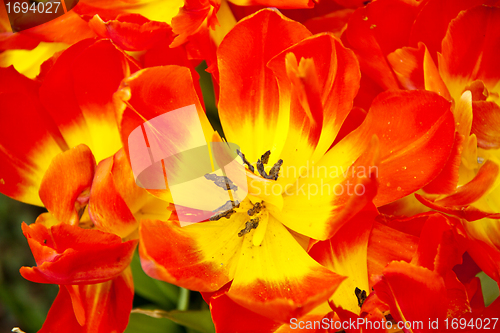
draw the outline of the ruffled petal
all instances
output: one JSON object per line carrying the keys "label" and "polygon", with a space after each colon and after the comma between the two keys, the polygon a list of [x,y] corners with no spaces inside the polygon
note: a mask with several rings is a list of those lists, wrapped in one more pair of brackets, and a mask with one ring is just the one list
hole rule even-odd
{"label": "ruffled petal", "polygon": [[100,162],[93,180],[89,203],[89,214],[91,219],[97,228],[106,232],[114,233],[122,238],[126,237],[138,227],[139,223],[134,216],[133,212],[137,211],[148,199],[146,191],[135,184],[132,171],[123,150],[120,150],[117,154]]}
{"label": "ruffled petal", "polygon": [[117,16],[115,20],[105,21],[97,14],[89,21],[89,25],[100,37],[111,39],[116,45],[122,49],[130,51],[139,51],[149,49],[156,43],[160,41],[169,42],[168,38],[172,33],[171,28],[168,24],[161,22],[150,21],[138,14],[124,14]]}
{"label": "ruffled petal", "polygon": [[[424,324],[418,329],[413,328],[413,332],[424,332],[428,328],[424,325],[429,322],[429,318],[442,320],[446,318],[448,304],[446,287],[443,279],[439,274],[425,268],[416,266],[405,262],[392,262],[386,268],[383,275],[374,287],[378,297],[389,305],[391,314],[397,321],[409,321],[413,322],[420,321]],[[445,323],[440,322],[440,328]]]}
{"label": "ruffled petal", "polygon": [[80,145],[54,157],[50,165],[43,178],[39,192],[40,197],[44,205],[59,221],[74,225],[78,225],[80,217],[88,202],[90,189],[96,168],[96,163],[91,151],[86,145]]}
{"label": "ruffled petal", "polygon": [[39,102],[38,95],[39,84],[19,74],[13,67],[0,68],[0,122],[0,192],[23,202],[42,206],[42,202],[37,194],[44,174],[51,162],[52,158],[61,152],[65,145],[63,141],[57,135],[57,128]]}
{"label": "ruffled petal", "polygon": [[22,276],[31,281],[39,283],[64,284],[87,284],[104,282],[121,274],[126,267],[130,264],[137,241],[135,240],[122,243],[121,239],[115,235],[96,230],[83,229],[63,223],[58,224],[49,228],[37,223],[29,225],[23,224],[23,231],[37,263],[37,267],[22,267],[20,271]]}
{"label": "ruffled petal", "polygon": [[39,333],[63,332],[68,331],[78,333],[89,333],[94,332],[98,333],[123,332],[128,324],[134,294],[131,270],[128,268],[120,275],[112,280],[101,283],[86,285],[60,285],[58,294]]}

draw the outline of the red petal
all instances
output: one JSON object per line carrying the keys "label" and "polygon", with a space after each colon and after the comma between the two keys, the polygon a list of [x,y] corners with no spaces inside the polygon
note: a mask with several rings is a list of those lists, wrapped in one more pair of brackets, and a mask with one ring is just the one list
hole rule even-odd
{"label": "red petal", "polygon": [[416,1],[406,1],[388,0],[386,1],[375,1],[362,8],[358,8],[352,15],[347,28],[343,36],[344,44],[355,52],[359,59],[362,72],[384,89],[398,89],[398,84],[396,79],[385,58],[391,52],[408,44],[411,25],[417,13],[419,3]]}
{"label": "red petal", "polygon": [[60,153],[65,144],[57,134],[57,128],[39,102],[38,95],[39,84],[18,73],[12,66],[8,68],[0,68],[0,117],[0,192],[24,202],[38,205],[42,205],[38,192],[43,176],[53,157]]}
{"label": "red petal", "polygon": [[170,47],[176,47],[186,42],[190,36],[194,35],[202,29],[208,29],[209,26],[213,30],[219,23],[216,14],[220,6],[220,0],[186,0],[184,6],[180,9],[178,14],[172,20],[172,26],[174,33],[178,34],[178,35]]}
{"label": "red petal", "polygon": [[96,167],[96,163],[91,151],[86,145],[80,145],[79,146],[59,154],[52,161],[42,180],[39,193],[41,199],[47,209],[61,222],[74,225],[78,225],[80,217],[81,211],[88,204],[89,193]]}
{"label": "red petal", "polygon": [[398,321],[420,321],[424,324],[418,329],[413,328],[412,332],[427,332],[429,328],[425,325],[429,322],[429,318],[438,319],[443,319],[446,317],[448,304],[446,287],[442,278],[436,273],[425,268],[416,266],[403,262],[393,262],[386,267],[383,275],[375,285],[374,288],[379,298],[390,306],[391,315]]}
{"label": "red petal", "polygon": [[442,42],[442,59],[440,59],[440,72],[452,95],[456,100],[462,93],[464,88],[470,83],[477,80],[482,80],[487,88],[491,91],[497,87],[500,74],[500,69],[497,65],[497,58],[498,50],[496,46],[500,44],[500,8],[483,6],[477,6],[477,7],[461,12],[450,24],[445,37]]}
{"label": "red petal", "polygon": [[478,147],[486,149],[496,149],[500,148],[500,106],[494,102],[488,101],[472,101],[473,113],[472,129],[471,133],[476,134]]}
{"label": "red petal", "polygon": [[209,302],[211,314],[217,332],[225,333],[236,332],[243,333],[266,332],[274,332],[281,324],[280,322],[272,320],[249,310],[241,306],[229,298],[225,292],[219,292],[209,298]]}
{"label": "red petal", "polygon": [[[44,324],[39,333],[64,332],[87,333],[94,332],[98,333],[123,332],[128,324],[134,294],[132,276],[129,268],[119,276],[112,280],[101,283],[88,285],[61,285],[59,292],[48,314]],[[81,300],[74,300],[71,295],[75,292],[69,293],[70,288],[78,291]],[[76,313],[75,305],[75,301],[79,303],[79,314]],[[77,319],[78,315],[83,316],[81,325]]]}
{"label": "red petal", "polygon": [[34,267],[22,267],[20,271],[23,277],[33,282],[59,284],[83,284],[104,282],[118,276],[130,264],[137,241],[130,241],[122,243],[121,239],[115,235],[96,230],[83,229],[63,223],[48,228],[36,223],[29,225],[23,224],[23,232],[27,239],[38,266]]}
{"label": "red petal", "polygon": [[445,98],[449,100],[451,99],[447,88],[440,76],[439,72],[427,48],[423,43],[419,43],[417,48],[404,47],[395,51],[387,56],[387,58],[393,69],[401,85],[405,88],[410,90],[417,89],[423,89],[436,92]]}
{"label": "red petal", "polygon": [[167,44],[171,41],[165,37],[172,35],[171,29],[169,25],[163,22],[150,21],[139,14],[124,14],[117,16],[115,20],[105,21],[97,15],[92,18],[89,22],[89,26],[101,37],[111,39],[116,45],[122,49],[130,51],[139,51],[149,49],[156,43],[160,41]]}
{"label": "red petal", "polygon": [[458,15],[460,11],[468,9],[481,4],[491,4],[497,1],[495,0],[430,0],[424,4],[413,25],[410,39],[411,45],[416,46],[418,42],[422,42],[427,46],[434,61],[437,61],[437,52],[441,52],[441,42],[445,36],[449,23]]}
{"label": "red petal", "polygon": [[462,256],[466,249],[465,229],[454,219],[448,219],[443,215],[435,213],[429,216],[422,230],[416,255],[413,259],[412,263],[434,271],[445,277],[448,271],[458,264],[462,263]]}

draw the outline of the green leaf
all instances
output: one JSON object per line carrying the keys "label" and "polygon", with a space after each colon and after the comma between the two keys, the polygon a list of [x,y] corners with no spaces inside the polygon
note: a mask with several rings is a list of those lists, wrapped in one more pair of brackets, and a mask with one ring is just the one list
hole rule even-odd
{"label": "green leaf", "polygon": [[134,282],[135,293],[149,300],[164,309],[168,310],[176,308],[179,295],[179,288],[175,286],[162,281],[157,280],[150,277],[142,270],[139,257],[137,250],[132,260],[131,265]]}
{"label": "green leaf", "polygon": [[175,310],[171,311],[155,310],[138,309],[134,309],[131,313],[138,313],[146,315],[155,318],[168,318],[174,322],[187,327],[195,330],[202,333],[215,333],[215,330],[210,313],[211,312],[207,310],[197,311],[179,311]]}
{"label": "green leaf", "polygon": [[172,321],[168,319],[164,318],[155,318],[145,315],[138,313],[132,313],[125,333],[167,333],[183,333],[183,329],[178,325]]}
{"label": "green leaf", "polygon": [[482,271],[475,276],[480,278],[485,304],[486,306],[490,305],[498,296],[499,298],[499,288],[497,283]]}

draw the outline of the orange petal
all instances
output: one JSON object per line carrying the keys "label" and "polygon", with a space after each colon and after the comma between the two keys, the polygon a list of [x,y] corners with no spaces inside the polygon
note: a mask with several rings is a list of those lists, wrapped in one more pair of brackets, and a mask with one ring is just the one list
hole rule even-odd
{"label": "orange petal", "polygon": [[[381,275],[386,265],[393,261],[402,261],[410,262],[415,254],[418,243],[418,237],[412,235],[398,230],[377,222],[373,224],[373,225],[368,246],[368,276]],[[370,289],[372,286],[370,282]]]}
{"label": "orange petal", "polygon": [[22,267],[20,271],[22,276],[31,281],[39,283],[66,284],[79,284],[100,283],[111,279],[121,274],[124,269],[130,264],[137,241],[130,241],[122,243],[121,239],[115,235],[96,230],[83,229],[63,223],[48,228],[38,223],[27,225],[23,223],[23,231],[37,263],[37,267]]}
{"label": "orange petal", "polygon": [[94,157],[88,147],[83,144],[55,156],[50,165],[43,178],[39,192],[40,197],[46,208],[61,222],[74,225],[78,225],[81,213],[88,203],[90,189],[95,172],[96,164]]}
{"label": "orange petal", "polygon": [[53,157],[60,153],[65,147],[65,143],[57,134],[57,128],[41,105],[38,96],[39,84],[18,73],[12,66],[8,68],[0,68],[0,107],[2,111],[0,117],[0,192],[23,202],[42,206],[38,192],[43,176],[50,164]]}
{"label": "orange petal", "polygon": [[[96,332],[123,332],[127,326],[134,296],[132,275],[131,271],[128,267],[122,274],[112,280],[101,283],[86,285],[60,285],[58,294],[48,314],[40,333],[60,332],[69,331],[77,333]],[[78,300],[74,298],[77,292],[79,296]],[[75,307],[76,302],[79,304]]]}
{"label": "orange petal", "polygon": [[[219,289],[232,279],[236,265],[242,239],[236,236],[242,228],[239,223],[228,223],[224,217],[220,221],[204,222],[181,228],[177,221],[160,221],[142,220],[140,227],[140,245],[141,263],[145,272],[152,277],[190,289],[204,292],[215,291]],[[214,239],[218,240],[215,244]]]}
{"label": "orange petal", "polygon": [[[166,157],[180,153],[186,150],[202,146],[211,141],[214,131],[208,121],[198,98],[189,69],[177,66],[167,66],[145,69],[124,81],[120,89],[115,95],[115,106],[120,126],[121,137],[135,176],[143,186],[156,196],[171,202],[172,198],[166,184],[166,180],[163,173],[163,165],[161,161]],[[188,118],[178,117],[173,112],[176,121],[164,121],[171,111],[178,111],[185,106],[187,111],[194,107],[195,113]],[[149,151],[150,149],[154,158],[152,162]]]}
{"label": "orange petal", "polygon": [[380,141],[380,165],[377,171],[380,184],[374,203],[378,206],[397,200],[427,184],[439,174],[444,167],[450,155],[454,140],[455,125],[449,102],[435,93],[424,91],[394,91],[381,94],[374,101],[363,124],[348,135],[328,152],[327,156],[331,156],[332,164],[334,159],[353,160],[358,156],[373,135],[377,135]]}
{"label": "orange petal", "polygon": [[278,156],[286,140],[290,123],[290,108],[280,107],[280,94],[274,73],[266,65],[268,61],[285,49],[311,35],[309,31],[300,24],[290,20],[275,11],[269,10],[263,10],[240,21],[223,40],[218,49],[218,66],[220,82],[219,116],[227,140],[238,144],[249,161],[254,162],[267,150],[271,150],[271,157]]}

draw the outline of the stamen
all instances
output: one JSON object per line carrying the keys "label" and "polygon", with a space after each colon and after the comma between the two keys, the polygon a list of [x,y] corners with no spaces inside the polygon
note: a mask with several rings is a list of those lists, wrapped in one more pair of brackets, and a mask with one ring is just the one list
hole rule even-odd
{"label": "stamen", "polygon": [[224,204],[224,205],[213,211],[214,212],[223,210],[223,212],[216,214],[209,218],[210,221],[215,221],[220,219],[224,217],[228,219],[236,212],[233,208],[237,208],[241,205],[238,203],[237,205],[235,201],[229,200]]}
{"label": "stamen", "polygon": [[246,158],[244,154],[239,150],[237,149],[236,151],[238,155],[242,158],[244,164],[247,165],[247,166],[252,173],[254,172],[254,168],[251,164]]}
{"label": "stamen", "polygon": [[261,203],[262,202],[257,202],[252,208],[247,211],[247,214],[250,216],[252,216],[259,213],[264,207]]}
{"label": "stamen", "polygon": [[241,230],[238,234],[239,237],[241,237],[248,233],[253,229],[255,229],[258,227],[260,218],[259,220],[258,216],[257,218],[252,219],[249,221],[245,223],[245,228]]}
{"label": "stamen", "polygon": [[357,287],[355,289],[355,294],[357,298],[358,302],[358,306],[361,308],[364,302],[367,298],[367,295],[365,290],[362,290]]}
{"label": "stamen", "polygon": [[283,163],[283,160],[281,159],[277,161],[271,169],[269,173],[269,176],[273,177],[275,181],[276,180],[278,179],[279,172],[281,167]]}
{"label": "stamen", "polygon": [[217,186],[222,188],[226,190],[235,190],[235,191],[239,188],[226,176],[220,176],[212,174],[205,174],[204,177],[208,180],[212,180]]}
{"label": "stamen", "polygon": [[261,156],[261,160],[263,164],[267,164],[269,160],[269,157],[271,153],[269,149],[268,151],[267,151]]}

